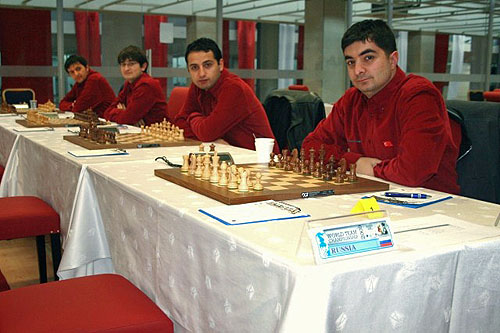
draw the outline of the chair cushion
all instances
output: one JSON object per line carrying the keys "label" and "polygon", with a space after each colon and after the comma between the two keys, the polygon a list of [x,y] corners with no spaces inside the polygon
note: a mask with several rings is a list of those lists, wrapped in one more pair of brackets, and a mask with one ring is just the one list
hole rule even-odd
{"label": "chair cushion", "polygon": [[14,239],[60,232],[60,221],[58,213],[52,209],[52,207],[39,198],[30,196],[16,196],[0,198],[0,239]]}
{"label": "chair cushion", "polygon": [[141,291],[123,277],[113,274],[104,274],[53,282],[16,289],[0,293],[0,332],[129,332],[173,332],[173,324],[163,312]]}

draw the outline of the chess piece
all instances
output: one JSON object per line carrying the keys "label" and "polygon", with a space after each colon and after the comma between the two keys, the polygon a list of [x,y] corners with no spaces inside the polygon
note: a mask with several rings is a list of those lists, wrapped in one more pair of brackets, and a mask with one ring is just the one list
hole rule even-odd
{"label": "chess piece", "polygon": [[202,142],[199,146],[199,152],[204,152],[204,146]]}
{"label": "chess piece", "polygon": [[257,172],[255,176],[255,182],[253,186],[253,190],[256,191],[262,191],[263,189],[263,185],[261,184],[261,180],[262,174],[259,172]]}
{"label": "chess piece", "polygon": [[182,141],[184,141],[185,140],[184,135],[184,129],[179,129],[178,131],[177,140]]}
{"label": "chess piece", "polygon": [[249,191],[248,184],[248,176],[247,171],[243,169],[240,174],[240,183],[238,186],[238,191],[241,192],[247,192]]}
{"label": "chess piece", "polygon": [[217,153],[217,151],[214,151],[214,153],[212,157],[212,163],[215,164],[219,165],[219,161],[220,157]]}
{"label": "chess piece", "polygon": [[183,155],[183,164],[181,168],[181,172],[186,173],[189,171],[189,156],[187,155]]}
{"label": "chess piece", "polygon": [[190,176],[194,176],[195,175],[196,167],[196,155],[192,154],[190,156],[189,173]]}
{"label": "chess piece", "polygon": [[203,170],[201,179],[204,180],[209,180],[211,175],[210,164],[210,155],[207,154],[203,156]]}
{"label": "chess piece", "polygon": [[210,146],[210,152],[214,152],[215,150],[215,144],[213,143],[211,144],[210,144],[209,148]]}
{"label": "chess piece", "polygon": [[350,164],[350,171],[348,179],[349,182],[356,182],[357,180],[356,168],[356,164],[355,163],[351,163],[353,164]]}
{"label": "chess piece", "polygon": [[219,181],[219,173],[218,171],[219,165],[214,163],[212,166],[212,172],[210,176],[210,183],[218,183]]}
{"label": "chess piece", "polygon": [[228,186],[227,184],[228,189],[234,189],[238,188],[237,177],[237,169],[235,165],[233,163],[229,169],[229,179]]}
{"label": "chess piece", "polygon": [[322,177],[322,173],[320,171],[320,162],[316,162],[315,171],[314,169],[313,177],[316,178],[320,178]]}
{"label": "chess piece", "polygon": [[275,159],[275,154],[276,153],[272,152],[270,154],[270,160],[268,164],[269,167],[275,167],[276,164]]}
{"label": "chess piece", "polygon": [[196,168],[194,176],[197,178],[201,178],[202,176],[202,156],[200,155],[199,154],[196,158]]}
{"label": "chess piece", "polygon": [[221,170],[221,175],[220,175],[218,184],[221,186],[226,186],[228,185],[227,170],[228,166],[226,161],[222,161],[220,168]]}

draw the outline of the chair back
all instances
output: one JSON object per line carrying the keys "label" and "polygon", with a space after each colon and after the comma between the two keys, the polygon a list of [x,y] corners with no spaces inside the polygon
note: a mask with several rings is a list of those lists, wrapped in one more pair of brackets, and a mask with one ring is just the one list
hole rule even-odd
{"label": "chair back", "polygon": [[7,88],[2,91],[2,100],[6,102],[8,104],[20,104],[25,103],[29,105],[30,101],[35,99],[35,91],[29,88]]}
{"label": "chair back", "polygon": [[[458,176],[458,180],[461,190],[460,195],[491,202],[500,203],[500,103],[450,100],[446,102],[448,110],[463,116],[463,127],[460,156],[456,166]],[[467,144],[464,138],[464,132],[470,141],[470,150],[465,155]],[[449,113],[450,118],[454,117]]]}
{"label": "chair back", "polygon": [[171,121],[175,118],[176,114],[181,110],[186,100],[189,89],[189,87],[174,87],[171,92],[170,97],[167,104],[167,118]]}
{"label": "chair back", "polygon": [[295,148],[300,150],[302,142],[307,135],[314,130],[319,122],[325,118],[325,109],[324,104],[320,97],[313,92],[296,90],[279,89],[274,91],[265,98],[264,107],[274,135],[277,141],[280,150],[287,148],[291,150]]}
{"label": "chair back", "polygon": [[309,91],[309,90],[308,86],[304,85],[300,85],[296,84],[297,85],[291,85],[287,88],[290,90],[294,90]]}

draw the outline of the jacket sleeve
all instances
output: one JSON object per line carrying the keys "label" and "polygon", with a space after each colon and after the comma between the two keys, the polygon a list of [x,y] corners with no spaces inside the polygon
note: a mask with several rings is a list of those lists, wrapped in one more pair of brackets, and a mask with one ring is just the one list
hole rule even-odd
{"label": "jacket sleeve", "polygon": [[[406,107],[398,110],[400,117],[400,141],[396,157],[381,162],[374,167],[374,175],[406,186],[419,186],[437,173],[442,158],[447,145],[451,140],[451,131],[445,106],[439,92],[429,89],[421,90],[418,94],[413,94],[399,102]],[[416,86],[413,90],[420,90]]]}
{"label": "jacket sleeve", "polygon": [[90,108],[92,108],[99,103],[102,97],[99,85],[99,81],[96,76],[92,75],[88,77],[88,78],[83,89],[77,99],[73,107],[73,112],[82,112]]}
{"label": "jacket sleeve", "polygon": [[76,83],[72,88],[59,103],[59,109],[62,111],[72,111],[73,107],[73,102],[75,101],[76,97]]}
{"label": "jacket sleeve", "polygon": [[314,148],[317,153],[323,145],[325,151],[325,161],[326,163],[332,154],[337,161],[342,158],[345,158],[348,164],[356,162],[362,155],[357,153],[347,152],[347,144],[344,131],[344,115],[346,107],[345,102],[346,98],[344,96],[335,103],[329,116],[321,121],[317,126],[314,131],[307,135],[302,144],[302,147],[306,152],[307,157],[309,149]]}
{"label": "jacket sleeve", "polygon": [[125,104],[126,102],[126,97],[125,90],[126,92],[125,86],[119,93],[112,104],[104,111],[103,116],[105,119],[109,121],[114,121],[111,119],[113,116],[123,110],[116,108],[119,103]]}
{"label": "jacket sleeve", "polygon": [[117,102],[116,100],[105,112],[105,118],[112,121],[122,124],[128,124],[133,125],[140,121],[152,108],[156,100],[152,89],[146,84],[142,83],[134,88],[131,95],[126,103],[126,109],[120,109],[116,108],[118,102],[125,103],[125,101],[121,101],[120,97],[124,98],[121,92]]}
{"label": "jacket sleeve", "polygon": [[248,116],[253,111],[245,106],[252,105],[247,96],[243,88],[237,85],[230,85],[224,87],[217,99],[217,104],[213,111],[207,117],[199,112],[191,112],[188,117],[188,122],[192,131],[199,140],[204,141],[212,141],[223,137],[229,130]]}

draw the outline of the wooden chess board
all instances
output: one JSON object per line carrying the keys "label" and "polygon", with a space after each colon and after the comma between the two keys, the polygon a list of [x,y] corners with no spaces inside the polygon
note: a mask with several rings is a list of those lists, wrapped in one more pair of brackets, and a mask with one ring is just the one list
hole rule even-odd
{"label": "wooden chess board", "polygon": [[78,126],[87,123],[83,121],[71,118],[53,118],[55,119],[50,119],[49,123],[38,123],[29,121],[26,119],[20,119],[16,120],[16,123],[28,128],[49,127],[51,128],[60,127]]}
{"label": "wooden chess board", "polygon": [[189,146],[195,146],[200,145],[200,141],[189,139],[170,141],[164,140],[145,133],[124,133],[122,134],[116,134],[116,139],[117,143],[115,144],[108,143],[102,144],[92,140],[75,135],[63,136],[63,139],[90,150],[114,148],[126,149],[131,148],[138,148],[138,145],[157,144],[162,147]]}
{"label": "wooden chess board", "polygon": [[211,183],[181,172],[179,168],[171,169],[159,169],[155,170],[155,175],[209,197],[229,205],[246,203],[267,200],[284,200],[315,196],[313,192],[333,190],[333,194],[344,194],[383,191],[389,189],[389,184],[364,178],[358,176],[357,182],[351,183],[347,182],[338,184],[331,181],[327,181],[281,169],[275,168],[270,168],[265,164],[245,164],[240,166],[251,172],[254,177],[257,171],[262,173],[261,183],[264,188],[262,191],[254,191],[251,189],[247,192],[238,192],[237,189],[231,190],[226,187]]}

